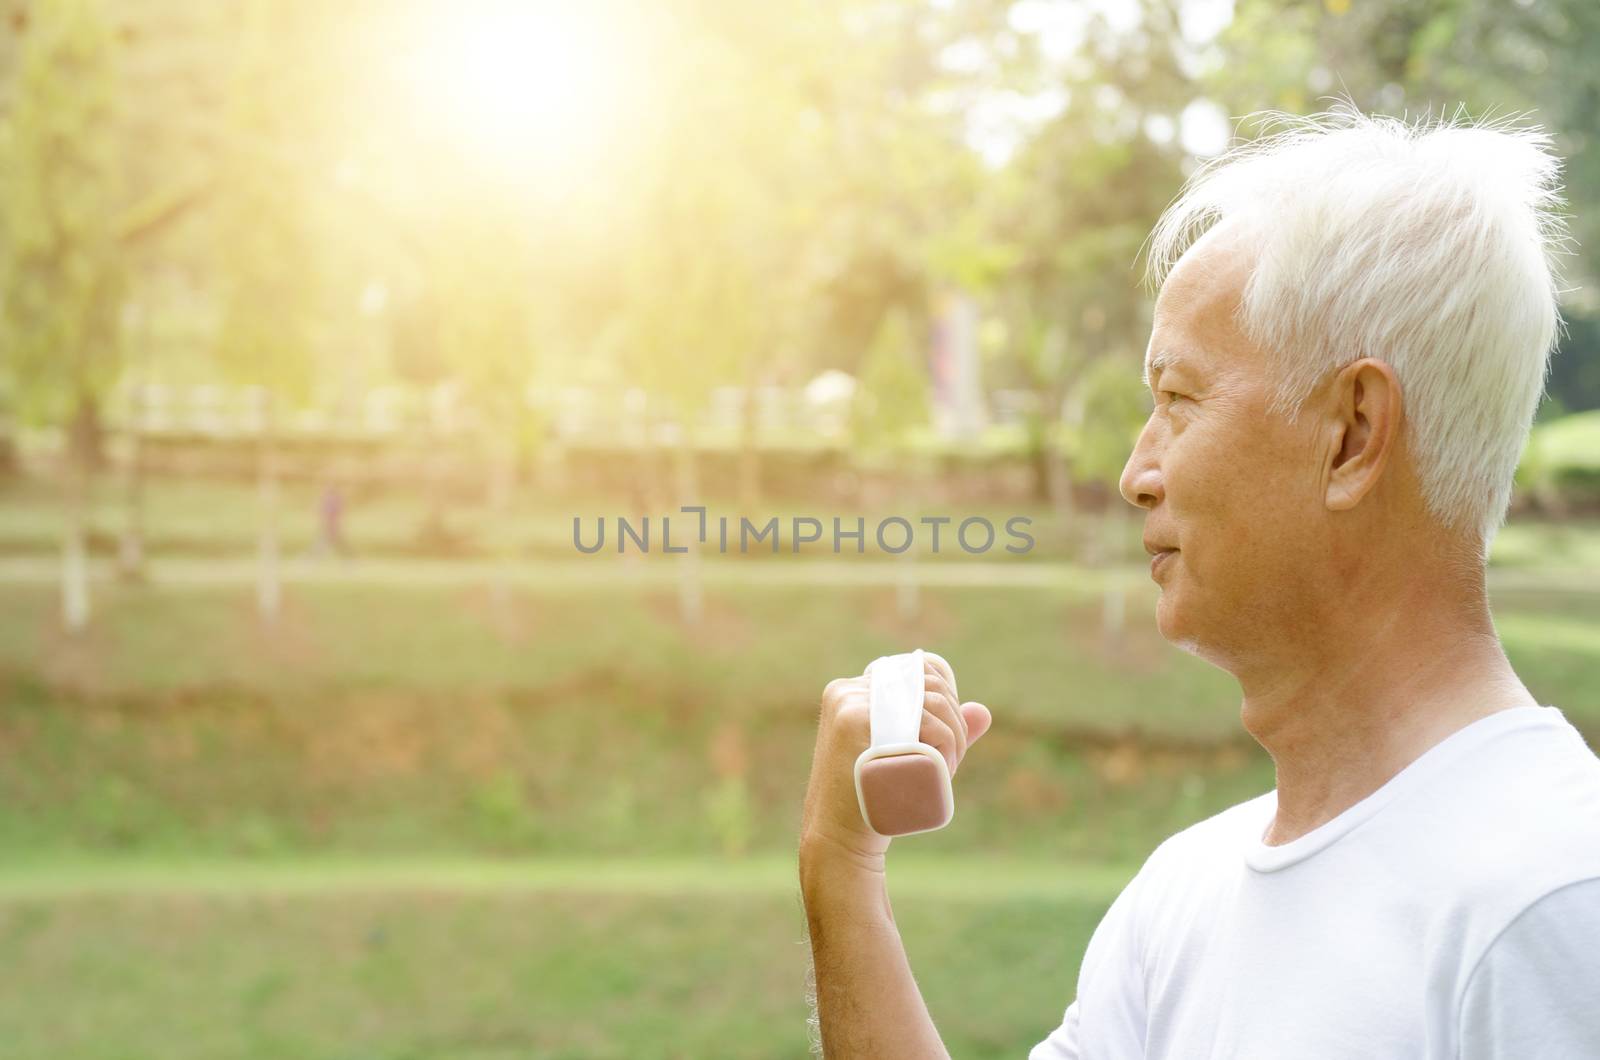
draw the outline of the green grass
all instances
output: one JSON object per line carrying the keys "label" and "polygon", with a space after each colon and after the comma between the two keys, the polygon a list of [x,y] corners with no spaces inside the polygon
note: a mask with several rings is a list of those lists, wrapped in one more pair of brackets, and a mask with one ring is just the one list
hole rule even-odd
{"label": "green grass", "polygon": [[[291,586],[277,628],[260,626],[248,587],[104,585],[98,594],[95,624],[84,638],[67,638],[57,630],[55,591],[47,585],[0,585],[0,674],[86,698],[203,692],[208,697],[320,698],[365,689],[463,698],[511,690],[573,708],[608,687],[635,697],[643,709],[690,700],[697,711],[723,716],[806,713],[827,678],[859,671],[865,660],[914,642],[948,655],[962,676],[964,695],[988,702],[1004,722],[1113,734],[1133,729],[1170,739],[1212,741],[1237,735],[1237,687],[1229,676],[1164,642],[1154,626],[1154,587],[1130,587],[1125,634],[1113,645],[1102,638],[1099,596],[1066,580],[1053,589],[956,587],[923,589],[918,616],[902,621],[891,586],[752,586],[713,582],[700,627],[684,626],[669,584],[566,581],[539,589],[517,587],[502,606],[484,584],[309,584]],[[1600,703],[1592,680],[1571,680],[1573,665],[1589,664],[1600,637],[1600,608],[1592,594],[1516,589],[1495,596],[1495,611],[1508,649],[1535,693],[1589,723],[1600,723]]]}
{"label": "green grass", "polygon": [[[79,850],[260,855],[303,851],[381,853],[702,854],[791,848],[807,773],[820,686],[875,655],[915,643],[942,651],[958,666],[964,695],[990,704],[996,727],[962,769],[959,822],[930,841],[944,849],[1135,861],[1175,828],[1272,787],[1271,765],[1238,728],[1236,687],[1226,675],[1161,641],[1149,611],[1153,593],[1133,592],[1122,641],[1103,644],[1096,596],[1029,589],[928,588],[916,621],[900,621],[891,588],[718,587],[709,593],[703,626],[684,627],[669,589],[616,584],[515,591],[503,609],[480,587],[312,584],[292,586],[279,627],[263,631],[244,587],[106,586],[95,626],[85,639],[62,638],[51,621],[54,593],[45,586],[0,586],[8,621],[0,622],[0,846],[13,852]],[[1514,664],[1541,701],[1556,704],[1590,734],[1600,730],[1600,691],[1594,679],[1600,623],[1592,595],[1516,589],[1496,603],[1497,622]]]}
{"label": "green grass", "polygon": [[[415,856],[215,859],[188,857],[32,857],[10,861],[0,868],[0,904],[50,899],[205,897],[234,894],[267,897],[441,893],[460,895],[625,895],[659,897],[769,896],[796,892],[797,859],[793,853],[737,857],[419,858]],[[893,896],[956,902],[992,903],[1037,898],[1057,900],[1098,900],[1110,897],[1132,876],[1138,865],[984,855],[929,853],[929,835],[895,841],[888,862]]]}
{"label": "green grass", "polygon": [[[9,767],[0,774],[0,842],[11,848],[251,853],[303,850],[672,853],[793,847],[822,684],[910,641],[943,649],[961,670],[963,693],[992,704],[998,723],[964,770],[961,821],[935,841],[997,851],[1022,843],[1056,856],[1141,857],[1173,825],[1271,787],[1261,757],[1238,744],[1235,700],[1224,677],[1131,624],[1126,643],[1109,657],[1100,648],[1097,603],[1033,592],[927,591],[919,623],[901,624],[890,589],[713,592],[703,629],[683,628],[670,593],[569,588],[515,598],[510,616],[498,614],[484,593],[461,589],[328,586],[296,587],[279,629],[263,635],[246,591],[123,586],[102,595],[99,620],[82,642],[52,632],[50,590],[4,586],[0,594],[33,621],[0,624],[0,675],[11,675],[0,718]],[[1194,752],[1148,752],[1132,733],[1200,743]]]}
{"label": "green grass", "polygon": [[[86,703],[14,695],[2,716],[9,763],[0,776],[0,845],[10,856],[110,852],[144,857],[433,854],[656,855],[793,851],[816,721],[809,710],[775,717],[718,718],[691,700],[674,700],[660,717],[630,705],[636,696],[612,690],[563,709],[524,695],[429,697],[365,693],[307,699],[227,699],[196,695]],[[1137,861],[1173,830],[1272,786],[1269,763],[1240,744],[1165,752],[1128,741],[1099,744],[1000,726],[974,750],[957,778],[958,816],[948,829],[921,840],[932,851]]]}
{"label": "green grass", "polygon": [[[321,865],[136,868],[56,867],[0,873],[0,941],[7,955],[7,989],[0,992],[0,1034],[8,1059],[161,1057],[165,1060],[404,1058],[806,1057],[805,926],[790,862],[745,865],[421,865],[359,868]],[[925,999],[953,1056],[1017,1057],[1052,1030],[1074,992],[1077,967],[1092,928],[1132,870],[906,858],[892,850],[888,878],[896,921]]]}
{"label": "green grass", "polygon": [[1227,676],[1164,643],[1152,626],[1153,591],[1143,587],[1130,596],[1128,628],[1121,646],[1109,652],[1102,647],[1098,598],[1066,587],[1058,593],[962,588],[924,590],[917,618],[900,620],[892,587],[725,587],[708,592],[705,621],[697,628],[683,626],[671,587],[571,583],[515,593],[502,610],[486,586],[468,585],[308,585],[291,587],[279,626],[262,629],[248,587],[106,586],[98,596],[96,624],[81,640],[65,637],[57,630],[55,590],[45,585],[0,585],[8,620],[0,623],[0,673],[38,676],[44,684],[90,696],[197,689],[293,696],[372,688],[459,694],[516,689],[548,692],[559,704],[583,699],[585,683],[623,683],[650,702],[691,696],[736,713],[809,710],[825,681],[914,639],[951,657],[962,674],[964,690],[1021,720],[1111,731],[1140,726],[1179,736],[1208,737],[1232,731],[1236,699]]}

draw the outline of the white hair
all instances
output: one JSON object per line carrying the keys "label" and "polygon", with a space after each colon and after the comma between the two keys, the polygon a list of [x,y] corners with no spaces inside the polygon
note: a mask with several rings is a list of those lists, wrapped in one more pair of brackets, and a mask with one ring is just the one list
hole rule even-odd
{"label": "white hair", "polygon": [[1295,420],[1306,398],[1329,371],[1366,356],[1390,363],[1401,383],[1407,434],[1427,508],[1446,527],[1479,533],[1485,550],[1505,519],[1514,473],[1543,390],[1550,352],[1560,323],[1558,257],[1569,240],[1560,214],[1560,165],[1545,131],[1514,118],[1480,122],[1366,116],[1344,101],[1328,112],[1307,117],[1265,111],[1260,120],[1277,131],[1235,147],[1200,166],[1149,237],[1148,277],[1159,287],[1181,255],[1214,222],[1239,231],[1256,257],[1239,306],[1239,326],[1276,361],[1272,410]]}

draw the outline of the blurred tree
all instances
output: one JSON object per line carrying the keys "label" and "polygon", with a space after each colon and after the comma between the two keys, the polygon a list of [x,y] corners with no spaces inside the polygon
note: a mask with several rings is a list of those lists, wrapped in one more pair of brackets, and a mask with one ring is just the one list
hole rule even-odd
{"label": "blurred tree", "polygon": [[216,123],[212,101],[223,97],[221,71],[226,50],[212,46],[237,0],[221,0],[217,5],[185,5],[169,0],[121,0],[107,13],[113,20],[119,94],[139,105],[119,107],[118,154],[126,205],[115,222],[128,284],[125,298],[122,382],[126,396],[112,425],[125,441],[122,451],[124,516],[116,563],[120,577],[141,578],[144,566],[145,397],[172,352],[164,336],[173,316],[164,296],[196,286],[195,248],[204,243],[204,210],[216,175],[208,149]]}
{"label": "blurred tree", "polygon": [[1029,428],[1037,495],[1066,501],[1062,460],[1052,441],[1065,435],[1059,420],[1067,395],[1102,357],[1145,345],[1150,301],[1137,284],[1139,253],[1150,226],[1181,185],[1188,156],[1178,134],[1183,112],[1199,92],[1189,72],[1195,46],[1184,37],[1175,6],[1158,0],[1144,0],[1131,29],[1117,29],[1102,13],[1086,18],[1081,47],[1064,58],[1041,53],[1036,37],[1010,61],[1008,76],[1026,92],[1059,92],[1060,110],[1027,138],[991,188],[989,208],[997,236],[1015,249],[1015,263],[1004,275],[996,308],[1008,319],[1013,376],[1039,396]]}
{"label": "blurred tree", "polygon": [[1002,318],[1014,322],[1005,331],[1009,353],[1034,400],[1022,412],[1028,458],[1032,467],[1035,499],[1049,499],[1064,526],[1068,525],[1073,506],[1070,478],[1061,444],[1061,413],[1064,397],[1063,388],[1071,377],[1064,335],[1060,328],[1038,318],[1026,309],[1023,299],[1011,298],[1001,303]]}
{"label": "blurred tree", "polygon": [[250,387],[255,400],[260,516],[257,592],[258,613],[264,622],[275,621],[281,605],[279,495],[281,474],[278,441],[287,407],[308,397],[314,380],[314,324],[320,307],[316,245],[308,230],[305,198],[306,164],[297,152],[295,100],[283,91],[288,83],[279,76],[278,47],[303,29],[304,5],[252,0],[245,9],[237,40],[238,54],[228,98],[225,136],[220,153],[216,228],[218,261],[221,277],[221,318],[217,341],[218,360],[225,375]]}
{"label": "blurred tree", "polygon": [[785,282],[798,284],[812,306],[803,318],[808,334],[795,348],[808,370],[834,367],[861,374],[868,352],[888,316],[897,310],[923,321],[941,289],[982,290],[1005,252],[984,225],[983,190],[991,176],[967,138],[966,105],[973,102],[975,86],[1001,87],[990,69],[959,71],[940,59],[952,47],[970,45],[985,33],[1004,32],[1004,6],[977,0],[953,5],[833,3],[821,6],[807,50],[810,62],[792,73],[801,104],[797,124],[809,134],[809,185],[799,189],[810,220]]}
{"label": "blurred tree", "polygon": [[119,181],[115,110],[114,40],[98,0],[41,0],[32,6],[12,100],[0,129],[0,320],[11,392],[25,421],[67,425],[68,492],[62,555],[62,614],[65,627],[75,633],[87,624],[90,612],[86,554],[87,508],[92,473],[99,456],[99,411],[118,371],[119,319],[123,278],[115,229]]}
{"label": "blurred tree", "polygon": [[[919,499],[907,480],[907,444],[913,431],[929,423],[930,384],[923,349],[905,311],[896,306],[886,314],[867,352],[852,409],[852,442],[858,454],[871,462],[899,458],[889,477],[893,511],[902,518],[916,519],[913,507]],[[920,610],[920,586],[916,570],[917,549],[907,549],[899,555],[899,575],[896,580],[897,609],[902,622],[913,622]],[[863,492],[861,507],[867,511],[882,511],[886,497],[866,487],[872,480],[870,473],[862,476]]]}
{"label": "blurred tree", "polygon": [[[442,227],[434,231],[431,245],[440,353],[466,391],[479,416],[478,437],[487,486],[485,498],[494,523],[503,530],[512,527],[519,469],[536,444],[540,430],[525,398],[534,370],[532,315],[542,299],[527,266],[527,244],[514,212],[503,211],[503,197],[484,193],[473,205],[459,200]],[[514,553],[514,539],[508,537],[494,545],[501,560],[490,589],[503,615],[510,604],[509,563]]]}
{"label": "blurred tree", "polygon": [[[1141,379],[1138,360],[1131,356],[1111,356],[1098,359],[1085,374],[1071,400],[1073,468],[1082,481],[1107,493],[1099,540],[1089,556],[1090,560],[1109,566],[1123,557],[1130,511],[1119,494],[1120,476],[1150,410],[1150,397]],[[1106,583],[1102,612],[1102,630],[1109,647],[1116,645],[1125,624],[1125,598],[1122,582],[1114,577]]]}
{"label": "blurred tree", "polygon": [[[839,2],[782,5],[783,17],[754,16],[748,4],[720,0],[685,11],[683,31],[657,72],[664,127],[673,134],[650,139],[629,219],[634,229],[619,251],[614,313],[621,325],[614,341],[626,380],[651,392],[658,421],[645,427],[659,437],[662,429],[674,439],[668,488],[676,505],[696,504],[701,488],[696,449],[712,442],[703,429],[712,394],[721,387],[739,387],[745,394],[739,429],[741,499],[752,506],[760,490],[754,395],[761,384],[797,376],[814,367],[810,307],[816,276],[817,229],[827,227],[838,182],[828,168],[829,130],[819,121],[807,88],[819,65],[836,61],[843,29]],[[700,612],[699,553],[692,545],[681,561],[680,611],[692,622]]]}
{"label": "blurred tree", "polygon": [[1546,432],[1534,429],[1530,434],[1515,473],[1515,485],[1530,495],[1543,514],[1557,518],[1565,518],[1569,513],[1569,508],[1559,489],[1560,465],[1552,456]]}
{"label": "blurred tree", "polygon": [[698,475],[690,459],[711,393],[719,387],[742,387],[740,486],[743,499],[752,504],[760,489],[754,397],[759,385],[781,380],[793,382],[816,367],[815,355],[828,341],[818,339],[812,310],[828,233],[841,211],[836,131],[817,108],[813,87],[852,55],[843,16],[850,5],[836,0],[807,4],[790,1],[758,12],[735,0],[685,6],[681,31],[657,71],[663,131],[650,139],[631,217],[636,235],[625,243],[617,315],[627,323],[621,349],[628,380],[651,390],[679,437],[674,490],[682,496],[698,492]]}
{"label": "blurred tree", "polygon": [[[442,331],[433,279],[422,269],[423,277],[400,287],[387,315],[388,341],[392,370],[397,378],[418,388],[432,398],[451,375],[443,354]],[[421,449],[418,488],[423,495],[424,511],[416,532],[417,544],[429,550],[450,550],[458,544],[458,533],[449,516],[447,481],[452,460],[447,438],[437,431],[433,416],[428,416],[427,436]]]}
{"label": "blurred tree", "polygon": [[[745,235],[715,180],[703,177],[697,182],[662,188],[654,203],[648,237],[630,253],[623,338],[629,380],[656,399],[649,421],[640,425],[652,439],[670,436],[671,476],[654,482],[654,507],[658,512],[701,503],[696,451],[711,393],[717,386],[746,382],[745,366],[755,358],[760,305],[748,264],[738,244]],[[690,624],[700,621],[703,596],[699,567],[699,542],[679,540],[672,547],[688,547],[682,558],[679,594],[680,613]]]}
{"label": "blurred tree", "polygon": [[903,449],[912,431],[929,423],[930,388],[926,363],[906,312],[897,307],[885,315],[869,347],[862,366],[859,387],[853,407],[852,439],[855,447],[869,456],[881,458]]}

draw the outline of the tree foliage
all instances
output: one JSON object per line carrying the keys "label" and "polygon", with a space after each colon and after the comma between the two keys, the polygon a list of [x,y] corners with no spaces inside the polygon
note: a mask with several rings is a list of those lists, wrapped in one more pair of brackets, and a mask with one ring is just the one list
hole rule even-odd
{"label": "tree foliage", "polygon": [[[217,360],[201,368],[302,400],[346,371],[351,334],[383,335],[374,373],[426,384],[454,377],[480,403],[566,382],[645,387],[684,425],[699,421],[715,387],[800,382],[827,368],[881,375],[884,334],[903,327],[919,342],[939,291],[959,289],[990,323],[986,383],[1035,392],[1033,438],[1041,445],[1063,400],[1105,357],[1129,365],[1148,337],[1150,297],[1139,285],[1142,240],[1197,161],[1185,132],[1191,109],[1207,99],[1235,118],[1265,107],[1307,112],[1344,93],[1365,109],[1398,114],[1532,112],[1558,134],[1577,236],[1567,330],[1549,389],[1566,409],[1592,407],[1600,305],[1587,293],[1600,267],[1600,71],[1589,55],[1600,34],[1600,8],[1584,0],[1505,5],[1487,0],[1406,0],[1346,4],[1243,0],[1215,39],[1194,29],[1192,5],[1156,0],[1117,5],[905,0],[682,0],[633,12],[599,4],[604,43],[638,30],[647,44],[586,57],[592,63],[637,63],[636,114],[603,135],[608,150],[590,157],[559,143],[538,143],[532,170],[487,174],[442,131],[425,129],[397,71],[428,40],[389,33],[398,9],[454,18],[450,3],[129,0],[104,13],[90,0],[32,0],[19,31],[0,43],[5,363],[39,418],[60,417],[73,392],[100,392],[112,377],[120,276],[185,291],[154,312],[189,313],[212,329]],[[138,255],[116,241],[129,216],[117,183],[127,175],[142,217],[165,218],[170,203],[195,203],[179,225],[150,224]],[[388,319],[363,331],[355,294],[374,280],[390,291]],[[132,121],[113,121],[118,71],[136,80]]]}
{"label": "tree foliage", "polygon": [[29,36],[21,53],[11,105],[0,128],[0,333],[3,337],[4,361],[19,411],[28,421],[60,423],[99,400],[116,379],[122,272],[114,222],[121,204],[112,35],[98,0],[41,0],[34,8]]}
{"label": "tree foliage", "polygon": [[275,54],[293,23],[293,6],[255,0],[247,6],[235,45],[239,50],[225,112],[224,140],[217,162],[219,174],[215,225],[221,308],[216,347],[221,370],[229,378],[264,388],[270,395],[294,401],[307,397],[314,383],[315,321],[321,308],[317,248],[308,226],[306,164],[296,116],[284,91]]}
{"label": "tree foliage", "polygon": [[929,413],[929,382],[914,330],[904,311],[894,309],[885,316],[869,348],[862,368],[860,387],[854,408],[853,439],[858,446],[869,451],[883,451],[904,444],[912,430],[927,425]]}

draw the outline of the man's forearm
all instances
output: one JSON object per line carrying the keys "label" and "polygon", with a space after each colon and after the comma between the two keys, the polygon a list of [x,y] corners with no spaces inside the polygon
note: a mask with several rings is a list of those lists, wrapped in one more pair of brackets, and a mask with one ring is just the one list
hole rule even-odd
{"label": "man's forearm", "polygon": [[800,878],[810,937],[822,1043],[826,1060],[934,1060],[948,1057],[914,979],[890,906],[881,861],[869,864],[822,842],[801,844]]}

